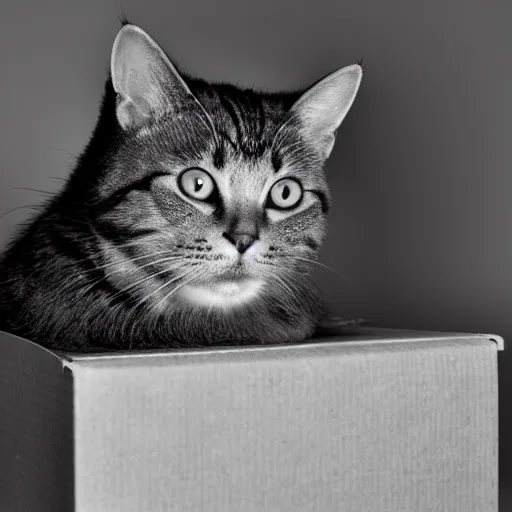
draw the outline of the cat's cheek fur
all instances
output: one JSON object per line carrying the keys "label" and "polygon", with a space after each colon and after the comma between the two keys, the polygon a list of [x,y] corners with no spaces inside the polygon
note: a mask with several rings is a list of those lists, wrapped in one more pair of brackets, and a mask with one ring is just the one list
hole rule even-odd
{"label": "cat's cheek fur", "polygon": [[289,217],[273,225],[272,232],[274,238],[296,249],[305,248],[309,248],[316,252],[322,243],[326,233],[327,225],[325,218],[318,203],[315,203],[309,208],[295,215]]}
{"label": "cat's cheek fur", "polygon": [[201,215],[197,208],[193,205],[181,198],[178,194],[163,188],[158,188],[152,192],[154,196],[156,206],[159,210],[161,215],[172,225],[173,229],[193,227],[197,230],[198,222],[205,222],[209,220],[208,218],[202,218],[205,214]]}

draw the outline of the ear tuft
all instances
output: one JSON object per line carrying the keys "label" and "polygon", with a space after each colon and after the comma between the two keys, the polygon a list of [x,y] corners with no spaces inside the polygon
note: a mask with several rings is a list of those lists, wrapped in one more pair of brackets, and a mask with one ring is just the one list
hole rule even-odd
{"label": "ear tuft", "polygon": [[124,26],[130,24],[125,13],[122,8],[122,5],[121,7],[121,11],[122,13],[120,17],[119,18],[120,23],[121,21],[121,26]]}
{"label": "ear tuft", "polygon": [[330,154],[334,144],[336,131],[350,109],[357,94],[362,78],[362,67],[356,64],[342,68],[321,80],[305,92],[292,107],[291,112],[298,116],[301,121],[303,135],[312,143],[317,150],[321,158],[326,159]]}

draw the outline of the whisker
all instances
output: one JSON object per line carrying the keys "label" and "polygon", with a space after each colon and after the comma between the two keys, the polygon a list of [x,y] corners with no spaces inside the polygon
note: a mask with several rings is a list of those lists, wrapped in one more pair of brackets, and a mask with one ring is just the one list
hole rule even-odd
{"label": "whisker", "polygon": [[129,290],[159,275],[176,270],[176,268],[170,267],[168,267],[168,268],[152,274],[144,278],[137,281],[122,289],[116,293],[111,297],[113,299],[125,293]]}
{"label": "whisker", "polygon": [[[132,273],[139,269],[141,269],[158,263],[175,260],[177,259],[181,259],[181,257],[168,257],[166,258],[162,258],[158,260],[149,262],[149,263],[139,266],[131,270]],[[87,294],[91,289],[99,283],[106,279],[116,272],[116,268],[112,272],[108,273],[97,280],[93,283],[82,293]],[[117,264],[121,265],[123,262],[118,262],[114,263],[109,265]],[[85,272],[92,271],[97,269],[91,269]],[[139,257],[135,259],[140,259]],[[133,261],[132,259],[128,261]],[[101,268],[100,266],[96,268]]]}
{"label": "whisker", "polygon": [[291,256],[295,259],[315,264],[328,270],[336,274],[342,278],[350,282],[354,282],[351,279],[343,275],[337,271],[326,265],[320,262],[313,260],[296,256]]}
{"label": "whisker", "polygon": [[42,190],[24,187],[15,187],[14,190],[19,190],[36,192],[39,193],[53,196],[54,194],[55,196],[55,192],[46,191]]}
{"label": "whisker", "polygon": [[299,296],[296,291],[293,290],[280,276],[276,275],[272,276],[275,278],[278,284],[280,284],[282,288],[288,291],[293,299],[300,300]]}
{"label": "whisker", "polygon": [[[139,260],[147,258],[151,258],[155,256],[165,254],[170,254],[173,258],[171,259],[179,259],[182,257],[174,253],[170,250],[161,251],[147,255],[144,255],[120,261],[113,262],[95,267],[91,269],[86,270],[87,273],[96,271],[102,269],[108,268],[114,266],[120,266],[127,263],[131,263]],[[151,265],[168,260],[170,258],[163,258],[143,265],[137,266],[137,269],[144,268]]]}
{"label": "whisker", "polygon": [[109,247],[104,249],[100,249],[100,252],[108,254],[109,253],[114,252],[118,252],[122,249],[132,248],[139,247],[147,247],[147,243],[134,241],[133,242],[129,242],[124,244],[113,247]]}
{"label": "whisker", "polygon": [[95,281],[88,286],[83,291],[82,289],[81,294],[82,296],[86,295],[98,284],[109,277],[108,273],[107,275],[103,276],[99,279]]}
{"label": "whisker", "polygon": [[[119,252],[121,249],[141,247],[146,248],[147,244],[140,242],[132,242],[114,247],[111,247],[103,249],[99,249],[98,253],[107,255],[111,253]],[[74,263],[77,262],[90,261],[94,262],[95,260],[94,256],[89,256],[85,258],[78,258],[70,265],[74,267]],[[157,251],[159,252],[149,254],[147,257],[151,257],[155,255],[164,254],[167,252],[171,253],[171,250],[166,250],[164,251]],[[103,266],[96,266],[95,269],[90,269],[85,272],[91,272],[96,269],[103,268]],[[182,256],[182,254],[174,251],[173,255],[178,256]]]}
{"label": "whisker", "polygon": [[192,275],[192,277],[184,282],[176,286],[157,303],[156,307],[158,308],[162,302],[164,302],[177,291],[184,286],[188,284],[197,278],[200,273],[202,269],[200,268],[198,269],[193,269],[197,271],[189,273],[187,276],[183,276],[186,277]]}
{"label": "whisker", "polygon": [[16,207],[7,211],[1,215],[0,214],[0,219],[1,219],[10,213],[15,211],[18,210],[26,208],[35,210],[39,210],[43,208],[43,205],[26,205],[22,206]]}
{"label": "whisker", "polygon": [[[54,145],[51,145],[52,148],[68,155],[69,156],[73,157],[75,160],[79,158],[78,156],[68,151]],[[54,178],[57,179],[64,179],[62,178]],[[53,178],[55,177],[51,177],[49,178]]]}
{"label": "whisker", "polygon": [[152,291],[145,297],[135,305],[135,308],[139,306],[149,299],[152,295],[156,293],[165,287],[183,278],[183,277],[187,277],[197,269],[192,268],[187,270],[183,273],[179,274],[169,281],[168,281],[154,290]]}

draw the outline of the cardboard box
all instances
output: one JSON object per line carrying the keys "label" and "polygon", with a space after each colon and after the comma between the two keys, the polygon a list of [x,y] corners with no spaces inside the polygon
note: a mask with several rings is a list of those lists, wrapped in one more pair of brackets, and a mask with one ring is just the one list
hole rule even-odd
{"label": "cardboard box", "polygon": [[97,512],[163,511],[196,512],[497,512],[498,503],[498,404],[497,351],[504,347],[499,336],[405,331],[364,328],[356,335],[287,346],[203,349],[75,355],[51,352],[31,342],[0,332],[0,511]]}

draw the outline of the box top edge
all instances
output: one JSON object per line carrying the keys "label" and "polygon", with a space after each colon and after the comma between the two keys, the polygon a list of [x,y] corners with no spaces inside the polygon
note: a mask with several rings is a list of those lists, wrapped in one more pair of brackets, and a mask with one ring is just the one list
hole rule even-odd
{"label": "box top edge", "polygon": [[60,352],[54,354],[70,363],[76,363],[110,359],[149,358],[167,356],[198,355],[245,352],[279,352],[291,350],[309,350],[323,346],[327,346],[338,343],[348,346],[353,346],[389,343],[411,343],[425,341],[460,339],[467,339],[484,338],[496,343],[498,352],[504,350],[504,340],[501,336],[492,334],[427,331],[372,327],[360,328],[359,334],[325,337],[299,343],[271,345],[229,346],[202,347],[169,349],[161,349],[138,351],[126,351],[87,353],[80,353]]}
{"label": "box top edge", "polygon": [[70,366],[70,363],[84,363],[99,360],[113,360],[147,358],[167,356],[184,356],[228,353],[245,352],[280,352],[292,350],[309,350],[323,346],[327,346],[339,343],[345,346],[352,346],[388,343],[407,343],[423,341],[446,340],[455,338],[466,339],[484,338],[495,342],[498,351],[503,351],[505,347],[504,337],[494,334],[468,333],[415,330],[373,327],[361,327],[356,334],[351,334],[314,339],[299,343],[272,345],[231,346],[200,347],[171,349],[161,349],[138,351],[129,351],[78,353],[59,351],[50,349],[30,340],[4,331],[0,331],[4,335],[15,339],[19,342],[27,344],[34,350],[40,351],[57,360],[61,361],[64,366]]}

